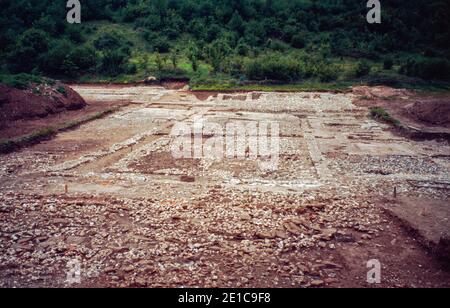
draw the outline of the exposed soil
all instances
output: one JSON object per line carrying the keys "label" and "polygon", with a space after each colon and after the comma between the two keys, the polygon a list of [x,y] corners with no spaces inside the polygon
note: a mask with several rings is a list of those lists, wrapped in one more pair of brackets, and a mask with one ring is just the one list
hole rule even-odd
{"label": "exposed soil", "polygon": [[57,127],[66,123],[79,120],[109,109],[128,104],[128,101],[89,101],[87,104],[83,98],[69,86],[64,86],[67,94],[64,95],[56,91],[50,91],[51,96],[35,95],[29,90],[24,91],[10,88],[0,85],[0,98],[7,103],[0,104],[0,139],[9,139],[19,137],[31,133],[44,127]]}
{"label": "exposed soil", "polygon": [[435,99],[423,100],[410,104],[405,107],[404,115],[413,119],[419,122],[432,126],[450,128],[450,98],[446,99],[447,100]]}
{"label": "exposed soil", "polygon": [[161,81],[161,86],[167,89],[176,90],[180,90],[188,86],[188,82],[176,81],[163,81],[162,83]]}
{"label": "exposed soil", "polygon": [[195,95],[195,97],[199,100],[204,101],[211,97],[218,97],[216,96],[220,93],[212,91],[191,91],[191,93]]}
{"label": "exposed soil", "polygon": [[[132,102],[116,113],[60,134],[53,139],[23,150],[0,157],[0,286],[65,287],[232,287],[450,287],[450,271],[423,245],[422,236],[427,237],[435,216],[443,223],[448,222],[449,212],[445,206],[450,198],[450,145],[438,140],[417,141],[393,134],[389,126],[368,118],[370,104],[365,105],[364,95],[327,93],[247,93],[245,100],[242,94],[212,93],[201,100],[187,91],[145,86],[73,86],[91,104]],[[280,124],[279,164],[274,171],[260,169],[261,158],[237,157],[214,160],[207,156],[200,159],[175,159],[170,151],[176,137],[170,133],[175,124],[182,123],[190,127],[198,117],[221,126],[234,120],[248,123],[270,121]],[[381,284],[369,284],[367,261],[376,259],[381,263]],[[69,266],[76,259],[81,265],[80,285],[67,281]],[[427,220],[421,220],[415,204],[424,204],[422,200],[431,200]],[[405,222],[386,212],[386,207],[401,209]],[[216,140],[210,133],[202,132],[204,143]],[[441,236],[441,227],[432,236],[445,244],[446,238]],[[386,89],[389,93],[383,101],[389,102],[396,90]],[[404,228],[405,223],[417,231]]]}
{"label": "exposed soil", "polygon": [[424,137],[434,137],[439,138],[450,135],[450,96],[446,95],[442,95],[438,98],[418,94],[414,92],[406,90],[389,88],[389,87],[380,86],[378,87],[357,87],[353,89],[353,93],[359,96],[355,103],[357,106],[368,107],[382,107],[395,119],[419,132],[418,137],[422,132]]}
{"label": "exposed soil", "polygon": [[78,110],[83,108],[87,105],[84,100],[77,92],[73,91],[70,87],[59,84],[53,86],[37,85],[32,85],[30,89],[22,90],[11,88],[0,84],[0,122],[5,127],[10,126],[9,122],[19,120],[39,118],[44,118],[49,115],[59,113],[65,111]]}
{"label": "exposed soil", "polygon": [[426,248],[438,258],[450,266],[450,255],[448,254],[450,247],[446,242],[450,237],[450,209],[448,200],[422,199],[418,198],[412,199],[403,197],[393,202],[386,201],[383,206],[389,214],[398,219],[405,227],[409,232],[413,233],[415,238]]}
{"label": "exposed soil", "polygon": [[174,159],[170,153],[166,152],[154,152],[149,155],[144,157],[141,161],[132,163],[130,166],[130,168],[139,172],[143,174],[153,174],[159,170],[159,174],[165,174],[165,172],[170,173],[170,169],[178,169],[197,168],[199,164],[199,160],[187,159]]}

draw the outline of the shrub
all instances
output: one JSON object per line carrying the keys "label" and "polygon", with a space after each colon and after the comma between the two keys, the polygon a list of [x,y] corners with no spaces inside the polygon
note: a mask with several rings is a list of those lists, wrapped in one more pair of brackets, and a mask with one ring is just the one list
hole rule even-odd
{"label": "shrub", "polygon": [[115,51],[109,51],[105,53],[102,59],[101,69],[103,73],[104,73],[108,74],[112,76],[116,76],[124,72],[124,66],[126,62],[128,56],[120,51],[113,50]]}
{"label": "shrub", "polygon": [[66,28],[65,33],[68,38],[72,41],[78,44],[83,43],[85,40],[85,36],[84,38],[83,33],[78,26],[79,25],[67,25]]}
{"label": "shrub", "polygon": [[4,84],[13,88],[20,89],[27,89],[29,85],[30,82],[27,80],[20,78],[6,78],[2,80],[1,79],[1,83],[5,83]]}
{"label": "shrub", "polygon": [[31,83],[41,84],[43,81],[40,77],[34,75],[22,73],[21,74],[13,75],[1,75],[0,78],[0,83],[2,83],[8,86],[19,89],[27,89]]}
{"label": "shrub", "polygon": [[136,74],[138,69],[136,64],[132,63],[128,63],[125,67],[125,73],[129,75],[133,75]]}
{"label": "shrub", "polygon": [[244,65],[244,71],[247,78],[251,80],[268,80],[287,81],[291,81],[298,80],[301,76],[300,66],[298,62],[294,59],[285,56],[280,54],[273,54],[271,55],[265,55],[249,61]]}
{"label": "shrub", "polygon": [[316,78],[323,82],[329,82],[337,79],[339,75],[339,70],[338,66],[325,58],[315,55],[312,56],[305,53],[299,60],[299,70],[301,78]]}
{"label": "shrub", "polygon": [[300,34],[297,34],[293,36],[291,40],[291,43],[293,47],[300,49],[304,48],[306,45],[306,41],[305,36]]}
{"label": "shrub", "polygon": [[224,61],[225,65],[224,64],[225,68],[224,72],[225,72],[236,78],[241,78],[244,70],[244,61],[242,57],[236,56],[232,56],[234,57],[229,57]]}
{"label": "shrub", "polygon": [[39,60],[42,55],[47,52],[48,48],[48,38],[47,34],[40,30],[37,30],[32,28],[32,29],[25,31],[19,38],[16,44],[12,50],[7,56],[6,58],[9,68],[13,72],[17,73],[24,72],[29,72],[38,66]]}
{"label": "shrub", "polygon": [[319,78],[320,81],[325,82],[330,82],[336,80],[338,77],[338,69],[336,65],[330,63],[322,62],[321,63],[317,65],[316,70],[313,74],[313,76]]}
{"label": "shrub", "polygon": [[400,72],[403,74],[414,77],[419,77],[424,79],[441,80],[450,79],[450,63],[448,60],[437,58],[418,59],[408,59],[401,67]]}
{"label": "shrub", "polygon": [[275,40],[270,39],[268,42],[268,47],[273,50],[276,51],[282,52],[288,50],[290,46],[287,44],[279,40],[273,39]]}
{"label": "shrub", "polygon": [[384,109],[380,107],[372,107],[370,111],[370,116],[374,119],[383,121],[387,123],[392,124],[396,126],[400,126],[401,125],[400,121],[399,121],[395,119]]}
{"label": "shrub", "polygon": [[171,45],[169,40],[167,37],[156,32],[147,31],[143,33],[143,38],[147,41],[154,51],[156,51],[160,53],[166,53],[170,51]]}
{"label": "shrub", "polygon": [[56,91],[64,95],[65,96],[67,96],[67,92],[65,88],[63,86],[59,86],[56,90],[58,90]]}
{"label": "shrub", "polygon": [[188,80],[189,78],[189,73],[184,70],[180,68],[175,68],[177,69],[171,68],[166,68],[162,70],[157,74],[158,79],[162,80],[167,79],[171,79]]}
{"label": "shrub", "polygon": [[123,46],[123,42],[126,42],[126,40],[123,36],[116,32],[112,31],[113,32],[106,32],[101,34],[98,38],[94,40],[94,47],[100,50],[112,50],[121,48]]}
{"label": "shrub", "polygon": [[366,61],[362,61],[358,63],[355,70],[355,76],[359,78],[364,77],[370,74],[371,70],[371,67],[369,62]]}
{"label": "shrub", "polygon": [[251,47],[242,40],[241,39],[235,49],[236,53],[241,56],[246,56],[250,53]]}
{"label": "shrub", "polygon": [[40,60],[40,68],[45,72],[49,74],[60,74],[65,73],[64,64],[68,57],[69,52],[74,48],[74,45],[70,42],[66,40],[59,41],[53,41],[50,48],[48,52],[43,55]]}
{"label": "shrub", "polygon": [[393,68],[394,62],[392,58],[390,57],[388,57],[384,59],[383,64],[383,68],[386,70],[391,70]]}
{"label": "shrub", "polygon": [[70,54],[69,57],[72,63],[78,68],[80,72],[84,72],[93,69],[97,66],[99,59],[98,61],[98,56],[96,52],[92,47],[86,46],[76,47]]}

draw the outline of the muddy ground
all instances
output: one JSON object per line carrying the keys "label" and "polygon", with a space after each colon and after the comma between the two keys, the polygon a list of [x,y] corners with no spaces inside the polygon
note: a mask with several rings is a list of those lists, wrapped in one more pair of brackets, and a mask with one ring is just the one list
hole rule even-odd
{"label": "muddy ground", "polygon": [[[73,86],[88,101],[108,104],[123,100],[133,102],[114,114],[60,134],[54,139],[21,151],[0,157],[0,286],[137,287],[450,287],[450,273],[421,234],[405,227],[404,213],[414,216],[409,203],[440,204],[442,223],[431,231],[438,241],[445,235],[448,219],[446,207],[450,196],[450,145],[440,141],[412,141],[394,134],[389,127],[368,118],[368,107],[354,104],[361,97],[355,94],[309,93],[279,93],[217,94],[199,98],[183,90],[154,87],[131,87]],[[276,171],[263,171],[254,159],[174,159],[170,150],[173,139],[170,134],[172,127],[179,122],[190,124],[200,115],[208,122],[224,124],[230,121],[273,121],[280,124],[280,162]],[[381,263],[381,284],[367,284],[367,261],[376,259]],[[80,284],[67,279],[74,259],[81,263]],[[420,215],[433,217],[436,213],[427,208]]]}

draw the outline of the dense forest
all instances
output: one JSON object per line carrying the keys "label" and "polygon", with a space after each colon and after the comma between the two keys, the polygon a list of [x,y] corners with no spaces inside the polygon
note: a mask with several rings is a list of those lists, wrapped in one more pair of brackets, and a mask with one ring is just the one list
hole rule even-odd
{"label": "dense forest", "polygon": [[284,82],[298,82],[304,80],[317,80],[321,82],[375,78],[394,80],[404,76],[429,80],[447,80],[450,76],[450,1],[446,0],[398,0],[382,1],[382,24],[369,24],[366,19],[368,9],[366,0],[117,0],[82,0],[82,23],[70,25],[66,20],[66,1],[42,0],[5,0],[1,3],[0,26],[0,49],[2,78],[22,73],[63,79],[132,81],[154,75],[160,78],[187,78],[199,83],[213,80],[232,80],[239,82],[269,80]]}

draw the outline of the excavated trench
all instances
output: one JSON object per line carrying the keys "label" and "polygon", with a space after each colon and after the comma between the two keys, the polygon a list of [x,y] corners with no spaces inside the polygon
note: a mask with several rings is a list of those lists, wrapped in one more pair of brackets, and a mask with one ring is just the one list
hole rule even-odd
{"label": "excavated trench", "polygon": [[[367,118],[368,108],[353,104],[356,94],[316,93],[210,93],[199,97],[185,90],[146,86],[95,86],[73,85],[87,101],[129,100],[133,103],[111,115],[60,134],[56,138],[34,147],[0,157],[0,222],[2,242],[0,248],[1,286],[59,286],[64,285],[66,263],[75,258],[81,260],[85,271],[81,285],[90,286],[237,287],[368,286],[365,280],[367,260],[378,259],[383,263],[384,278],[382,286],[449,286],[450,274],[441,271],[441,266],[391,215],[402,215],[402,203],[396,198],[444,200],[449,200],[450,169],[448,144],[437,141],[416,141],[393,135],[387,126]],[[193,128],[199,118],[223,128],[230,122],[249,123],[279,123],[278,166],[273,170],[262,169],[257,158],[245,157],[214,159],[210,157],[176,158],[172,155],[173,128],[180,124]],[[204,132],[203,144],[224,137]]]}

